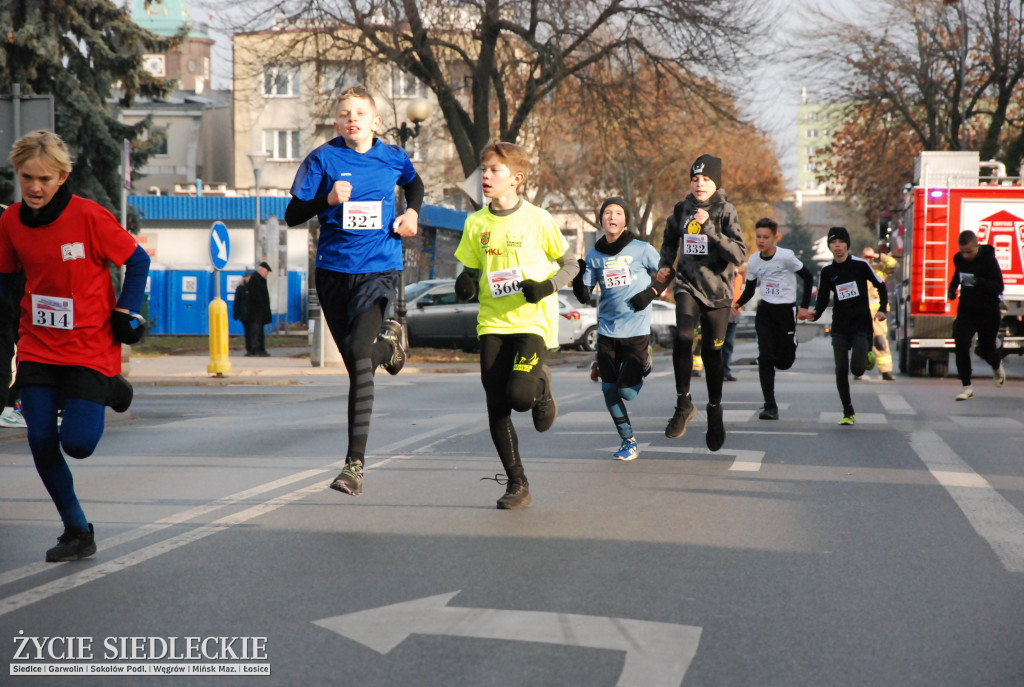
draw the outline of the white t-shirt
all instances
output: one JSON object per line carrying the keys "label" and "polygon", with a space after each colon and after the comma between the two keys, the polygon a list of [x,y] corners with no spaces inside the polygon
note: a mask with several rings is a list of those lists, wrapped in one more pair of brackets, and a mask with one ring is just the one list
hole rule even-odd
{"label": "white t-shirt", "polygon": [[803,268],[803,264],[790,249],[778,247],[774,255],[767,260],[762,258],[759,252],[755,252],[749,259],[747,269],[747,280],[758,280],[761,299],[767,303],[784,304],[796,303],[797,297],[797,289],[796,272]]}

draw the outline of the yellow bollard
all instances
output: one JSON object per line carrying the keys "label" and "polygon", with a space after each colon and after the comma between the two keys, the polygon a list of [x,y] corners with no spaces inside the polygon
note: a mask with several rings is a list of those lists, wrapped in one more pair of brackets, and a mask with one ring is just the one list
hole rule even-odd
{"label": "yellow bollard", "polygon": [[230,372],[231,366],[228,355],[228,331],[227,304],[223,299],[216,297],[209,303],[209,338],[210,360],[207,371],[221,377],[225,372]]}

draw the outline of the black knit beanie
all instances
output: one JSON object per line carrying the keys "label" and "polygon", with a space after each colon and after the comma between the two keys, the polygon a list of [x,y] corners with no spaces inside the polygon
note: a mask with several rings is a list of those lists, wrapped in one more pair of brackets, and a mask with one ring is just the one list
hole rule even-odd
{"label": "black knit beanie", "polygon": [[711,155],[705,154],[697,158],[691,167],[690,176],[691,179],[698,174],[710,178],[719,190],[722,186],[722,160]]}
{"label": "black knit beanie", "polygon": [[598,222],[601,223],[605,209],[610,205],[616,205],[621,206],[625,214],[627,227],[630,224],[631,212],[627,201],[621,197],[609,197],[601,205],[598,215]]}
{"label": "black knit beanie", "polygon": [[848,249],[849,249],[851,242],[850,236],[848,230],[844,227],[831,227],[828,232],[826,245],[830,243],[835,239],[838,239],[846,243]]}

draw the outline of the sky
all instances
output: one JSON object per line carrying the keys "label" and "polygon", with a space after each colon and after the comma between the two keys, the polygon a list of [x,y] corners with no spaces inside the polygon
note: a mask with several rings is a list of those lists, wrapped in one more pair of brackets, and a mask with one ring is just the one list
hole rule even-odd
{"label": "sky", "polygon": [[[787,61],[788,48],[782,47],[777,51],[779,59],[775,63],[766,65],[762,72],[749,75],[746,79],[752,89],[742,97],[741,110],[765,133],[773,139],[783,173],[791,185],[796,171],[796,142],[797,111],[803,86],[813,91],[814,84],[808,83],[793,71],[792,61]],[[777,35],[767,38],[784,47],[799,30],[808,28],[812,22],[812,14],[818,10],[825,11],[831,16],[850,18],[864,13],[875,0],[765,0],[766,6],[778,8],[783,12],[783,24]],[[210,37],[215,40],[211,62],[213,66],[213,89],[229,88],[231,73],[231,37],[215,28],[227,24],[227,13],[232,5],[237,5],[237,0],[187,0],[191,17],[197,22],[207,23],[210,27]]]}

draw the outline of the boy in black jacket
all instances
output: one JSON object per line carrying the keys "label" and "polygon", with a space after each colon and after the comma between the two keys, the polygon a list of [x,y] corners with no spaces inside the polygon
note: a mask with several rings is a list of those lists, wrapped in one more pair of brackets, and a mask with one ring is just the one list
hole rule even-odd
{"label": "boy in black jacket", "polygon": [[993,245],[979,245],[977,234],[966,229],[958,237],[959,252],[953,257],[954,271],[948,289],[948,300],[957,299],[957,287],[961,292],[953,329],[957,370],[964,389],[954,398],[958,401],[968,400],[975,395],[971,386],[972,368],[970,345],[976,332],[978,336],[978,350],[980,357],[992,367],[995,386],[1001,387],[1006,379],[1000,353],[996,348],[996,337],[1001,319],[999,298],[1005,287]]}
{"label": "boy in black jacket", "polygon": [[722,396],[723,368],[722,351],[734,296],[734,275],[736,266],[745,262],[746,249],[736,210],[720,189],[722,181],[722,160],[710,155],[702,155],[692,164],[690,172],[690,193],[683,202],[678,203],[666,224],[656,282],[667,283],[674,275],[673,290],[676,303],[677,333],[673,348],[673,360],[677,397],[675,412],[666,427],[666,437],[677,438],[685,433],[687,423],[697,414],[689,393],[693,362],[693,336],[698,323],[702,330],[701,353],[705,370],[708,395],[706,444],[711,451],[720,450],[726,435],[723,420]]}
{"label": "boy in black jacket", "polygon": [[831,333],[835,364],[836,384],[844,410],[839,425],[853,425],[855,420],[849,385],[849,374],[862,375],[868,367],[868,356],[872,349],[873,329],[867,286],[869,282],[878,289],[880,302],[876,318],[885,320],[887,309],[887,289],[866,260],[850,255],[850,235],[844,227],[831,227],[827,237],[828,247],[834,257],[834,261],[823,268],[820,275],[815,308],[803,318],[817,321],[828,306],[831,294],[835,295]]}

